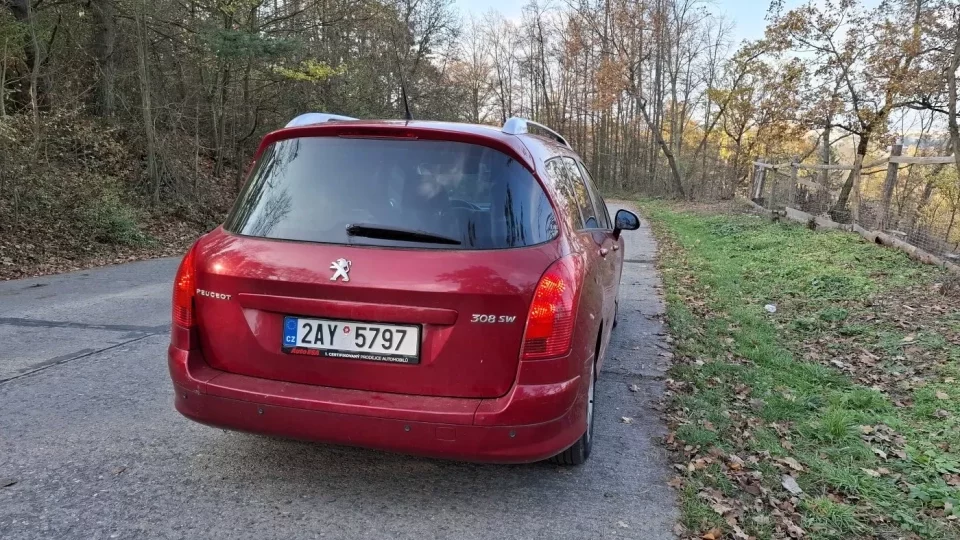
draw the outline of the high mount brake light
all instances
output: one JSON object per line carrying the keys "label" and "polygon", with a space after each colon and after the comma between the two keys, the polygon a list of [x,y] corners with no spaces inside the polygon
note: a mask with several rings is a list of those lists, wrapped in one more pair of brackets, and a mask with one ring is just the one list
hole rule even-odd
{"label": "high mount brake light", "polygon": [[195,245],[186,254],[180,264],[174,280],[172,318],[175,325],[189,329],[195,325],[194,306],[193,302],[196,290]]}
{"label": "high mount brake light", "polygon": [[365,128],[367,129],[342,129],[337,131],[337,136],[344,138],[367,138],[390,139],[418,139],[417,133],[408,130]]}
{"label": "high mount brake light", "polygon": [[543,275],[537,285],[527,318],[522,355],[523,360],[539,359],[563,356],[570,350],[583,271],[583,262],[579,255],[569,255],[553,263]]}

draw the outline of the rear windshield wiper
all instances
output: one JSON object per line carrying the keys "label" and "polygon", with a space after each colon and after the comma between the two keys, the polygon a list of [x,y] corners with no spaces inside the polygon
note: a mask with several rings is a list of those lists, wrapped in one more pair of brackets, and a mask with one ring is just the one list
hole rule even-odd
{"label": "rear windshield wiper", "polygon": [[360,223],[347,225],[346,231],[349,236],[353,236],[390,240],[453,245],[462,245],[461,241],[456,239],[423,231],[378,225]]}

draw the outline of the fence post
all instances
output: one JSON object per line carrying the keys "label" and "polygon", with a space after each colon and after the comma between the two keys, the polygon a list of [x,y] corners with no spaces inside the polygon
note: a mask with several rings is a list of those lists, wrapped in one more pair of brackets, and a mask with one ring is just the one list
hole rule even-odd
{"label": "fence post", "polygon": [[[755,169],[755,181],[754,202],[758,202],[763,198],[764,192],[766,172],[766,167],[762,166],[754,165]],[[766,163],[766,158],[761,158],[759,163]]]}
{"label": "fence post", "polygon": [[797,206],[796,196],[798,191],[798,181],[799,161],[798,157],[795,157],[791,162],[791,177],[792,183],[788,199],[788,204],[793,207]]}
{"label": "fence post", "polygon": [[857,154],[855,157],[854,167],[852,171],[853,177],[852,193],[853,199],[849,202],[851,209],[851,224],[860,225],[861,187],[862,166],[866,156]]}
{"label": "fence post", "polygon": [[[897,163],[889,162],[883,186],[881,209],[880,222],[877,227],[881,230],[886,230],[889,225],[890,206],[894,189],[897,183],[899,166]],[[903,147],[902,143],[897,142],[891,145],[890,157],[901,156]]]}
{"label": "fence post", "polygon": [[768,208],[771,210],[777,210],[778,198],[777,190],[779,181],[778,172],[777,168],[772,168],[773,177],[770,194],[770,198]]}

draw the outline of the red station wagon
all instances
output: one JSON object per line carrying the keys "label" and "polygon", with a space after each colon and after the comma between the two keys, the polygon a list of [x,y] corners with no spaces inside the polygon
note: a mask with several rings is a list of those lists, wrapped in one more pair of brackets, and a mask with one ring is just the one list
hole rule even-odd
{"label": "red station wagon", "polygon": [[[437,122],[365,121],[311,112],[264,138],[245,186],[225,224],[200,238],[184,257],[174,282],[172,335],[168,358],[178,412],[203,424],[256,433],[454,459],[508,463],[533,462],[550,458],[561,464],[580,464],[591,454],[594,386],[615,319],[623,253],[622,231],[639,227],[637,216],[621,209],[613,221],[585,166],[562,137],[546,127],[515,117],[501,128]],[[531,126],[546,136],[530,134]]]}

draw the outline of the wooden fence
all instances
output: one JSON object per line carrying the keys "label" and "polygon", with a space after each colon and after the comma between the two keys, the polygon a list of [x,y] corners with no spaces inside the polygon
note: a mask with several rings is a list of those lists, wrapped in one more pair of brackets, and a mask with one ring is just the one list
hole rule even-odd
{"label": "wooden fence", "polygon": [[[936,180],[942,177],[943,168],[956,163],[954,156],[904,156],[902,144],[892,145],[889,157],[871,161],[860,166],[839,164],[812,164],[795,161],[784,163],[755,162],[750,197],[753,203],[765,209],[793,219],[809,219],[811,226],[833,224],[852,230],[864,231],[871,240],[901,248],[908,245],[918,258],[935,260],[950,264],[960,263],[960,184],[953,190],[942,190]],[[837,203],[852,170],[854,171],[847,204],[840,207]]]}

